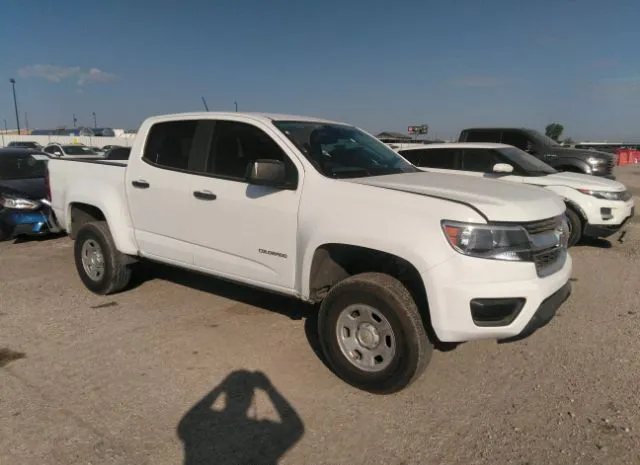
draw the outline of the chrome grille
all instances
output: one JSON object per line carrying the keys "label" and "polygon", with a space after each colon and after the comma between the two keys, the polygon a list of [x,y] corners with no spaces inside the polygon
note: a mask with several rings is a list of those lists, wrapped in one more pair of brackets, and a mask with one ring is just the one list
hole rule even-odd
{"label": "chrome grille", "polygon": [[531,235],[535,235],[554,231],[558,227],[559,227],[562,221],[562,217],[560,216],[550,218],[522,224],[522,225],[527,231]]}
{"label": "chrome grille", "polygon": [[616,158],[615,156],[611,156],[609,159],[609,161],[607,163],[607,174],[611,174],[612,173],[616,163]]}
{"label": "chrome grille", "polygon": [[562,225],[563,215],[527,223],[522,225],[528,232],[534,244],[538,243],[540,248],[534,248],[532,255],[538,276],[542,277],[550,275],[561,269],[566,258],[566,249],[562,246],[549,247],[548,245],[542,247],[542,244],[549,244],[549,238],[552,242],[556,242],[556,236],[558,228]]}
{"label": "chrome grille", "polygon": [[547,267],[553,264],[559,257],[563,248],[553,247],[555,248],[546,249],[534,252],[533,256],[536,267],[539,270]]}

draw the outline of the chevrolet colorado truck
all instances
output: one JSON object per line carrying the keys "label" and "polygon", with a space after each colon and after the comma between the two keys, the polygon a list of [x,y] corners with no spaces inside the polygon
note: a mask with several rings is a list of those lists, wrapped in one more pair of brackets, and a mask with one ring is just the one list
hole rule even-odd
{"label": "chevrolet colorado truck", "polygon": [[335,373],[348,383],[370,392],[389,393],[403,389],[419,376],[428,363],[435,341],[458,342],[484,338],[507,339],[525,337],[548,322],[570,294],[571,258],[567,251],[568,231],[563,200],[554,193],[535,187],[458,175],[423,172],[371,135],[351,125],[306,117],[266,114],[203,112],[150,117],[141,124],[126,164],[93,160],[52,159],[48,166],[49,196],[57,221],[74,241],[75,267],[86,288],[100,295],[125,290],[138,261],[149,260],[197,271],[316,304],[322,351]]}

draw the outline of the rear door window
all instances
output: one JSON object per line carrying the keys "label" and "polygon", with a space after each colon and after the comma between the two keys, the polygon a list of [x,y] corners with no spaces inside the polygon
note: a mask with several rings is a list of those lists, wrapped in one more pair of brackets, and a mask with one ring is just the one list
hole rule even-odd
{"label": "rear door window", "polygon": [[162,168],[171,169],[182,170],[186,171],[190,169],[189,160],[198,124],[198,120],[185,120],[183,121],[172,121],[156,123],[151,128],[146,142],[143,156],[143,160]]}

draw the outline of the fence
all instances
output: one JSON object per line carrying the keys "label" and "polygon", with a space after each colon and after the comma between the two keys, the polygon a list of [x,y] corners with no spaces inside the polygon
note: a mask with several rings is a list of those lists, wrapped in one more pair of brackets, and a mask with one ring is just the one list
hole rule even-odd
{"label": "fence", "polygon": [[0,142],[4,147],[13,141],[22,141],[37,142],[43,146],[53,143],[68,144],[80,143],[89,146],[96,146],[101,147],[105,145],[116,145],[128,147],[132,145],[134,137],[110,137],[88,136],[70,136],[48,135],[27,135],[5,134],[0,134]]}

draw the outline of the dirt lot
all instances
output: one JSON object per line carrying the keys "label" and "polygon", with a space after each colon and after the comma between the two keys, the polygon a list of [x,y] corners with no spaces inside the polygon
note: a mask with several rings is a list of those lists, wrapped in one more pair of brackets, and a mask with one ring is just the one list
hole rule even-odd
{"label": "dirt lot", "polygon": [[[87,292],[77,278],[72,259],[72,243],[66,238],[0,244],[0,464],[226,464],[223,458],[231,449],[254,451],[257,438],[271,437],[264,454],[281,464],[639,464],[640,452],[640,222],[632,223],[625,243],[599,241],[574,248],[574,293],[551,324],[524,341],[507,344],[486,341],[464,344],[451,351],[436,353],[424,377],[409,389],[393,396],[379,397],[354,390],[333,376],[314,352],[313,318],[306,318],[308,309],[295,302],[208,278],[157,267],[131,291],[102,299]],[[629,168],[620,177],[640,197],[640,169]],[[227,396],[227,410],[222,411],[223,393]]]}

